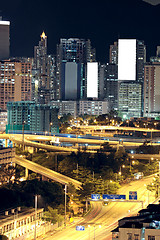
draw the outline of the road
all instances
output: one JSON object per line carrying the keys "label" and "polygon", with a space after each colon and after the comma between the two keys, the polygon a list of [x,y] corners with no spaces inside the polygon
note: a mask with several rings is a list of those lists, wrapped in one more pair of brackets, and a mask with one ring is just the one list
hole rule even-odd
{"label": "road", "polygon": [[67,184],[71,183],[77,188],[81,187],[81,182],[80,182],[76,180],[61,174],[50,169],[44,167],[40,165],[26,159],[22,157],[16,156],[15,157],[15,163],[20,165],[41,175],[53,180],[59,182],[64,185]]}
{"label": "road", "polygon": [[[82,220],[75,224],[67,226],[66,229],[58,230],[57,231],[52,237],[48,234],[44,239],[49,240],[53,239],[54,235],[54,240],[90,240],[94,239],[103,240],[111,240],[111,230],[117,226],[117,220],[129,215],[137,213],[142,207],[142,203],[120,202],[114,202],[110,203],[106,206],[103,206],[101,202],[95,202],[97,201],[91,203],[93,207],[89,214],[85,216]],[[138,200],[143,200],[145,208],[148,204],[148,200],[150,203],[154,201],[154,196],[151,192],[148,199],[148,191],[146,189],[146,185],[150,183],[153,177],[135,181],[122,187],[119,192],[121,194],[126,194],[127,199],[130,191],[137,191],[138,196]],[[80,225],[85,226],[85,231],[76,231],[76,225]]]}
{"label": "road", "polygon": [[[71,138],[69,134],[68,137],[62,137],[58,136],[58,137],[39,135],[27,135],[25,134],[23,139],[23,135],[19,134],[0,134],[0,139],[10,139],[13,143],[31,147],[41,149],[43,149],[55,152],[75,152],[75,153],[79,151],[78,146],[78,144],[83,144],[92,145],[99,147],[102,144],[106,142],[110,144],[111,146],[116,147],[120,145],[119,140],[120,138],[115,137],[105,139],[101,138],[97,139],[99,138],[94,139],[86,136],[78,136],[80,137],[72,136]],[[128,139],[123,139],[123,146],[126,147],[131,147],[135,148],[143,144],[144,139],[140,139],[126,138]],[[61,143],[65,142],[70,143],[74,145],[76,145],[77,143],[77,148],[70,146],[65,147],[59,145]],[[58,144],[58,142],[59,146],[46,144],[46,142],[54,142]],[[156,141],[158,142],[152,142],[152,145],[160,145],[160,141]],[[88,146],[88,151],[92,151],[92,149],[90,150]],[[82,151],[84,151],[83,148]]]}

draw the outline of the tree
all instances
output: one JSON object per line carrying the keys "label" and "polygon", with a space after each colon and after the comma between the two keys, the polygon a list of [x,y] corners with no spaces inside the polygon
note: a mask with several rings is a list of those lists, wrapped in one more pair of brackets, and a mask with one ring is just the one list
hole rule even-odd
{"label": "tree", "polygon": [[101,144],[100,147],[100,151],[103,152],[109,152],[113,151],[113,149],[108,142],[105,142]]}
{"label": "tree", "polygon": [[10,183],[14,182],[15,177],[15,173],[16,171],[14,166],[7,164],[4,164],[0,165],[0,181],[2,185],[6,183]]}
{"label": "tree", "polygon": [[63,220],[63,215],[62,217],[59,213],[58,215],[58,210],[56,209],[51,208],[53,207],[48,206],[48,211],[45,211],[43,217],[43,219],[50,222],[54,224],[57,222],[62,222]]}

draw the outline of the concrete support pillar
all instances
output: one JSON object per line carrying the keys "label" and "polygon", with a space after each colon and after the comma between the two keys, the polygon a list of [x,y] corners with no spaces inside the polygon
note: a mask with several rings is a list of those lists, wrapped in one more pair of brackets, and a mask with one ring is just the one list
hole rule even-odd
{"label": "concrete support pillar", "polygon": [[86,199],[86,212],[88,212],[88,201]]}
{"label": "concrete support pillar", "polygon": [[34,148],[33,152],[36,153],[37,152],[37,148],[34,147]]}
{"label": "concrete support pillar", "polygon": [[9,140],[5,139],[5,147],[8,147],[8,141]]}
{"label": "concrete support pillar", "polygon": [[42,175],[42,181],[48,181],[48,178]]}
{"label": "concrete support pillar", "polygon": [[27,180],[28,176],[28,170],[29,169],[25,168],[25,177]]}

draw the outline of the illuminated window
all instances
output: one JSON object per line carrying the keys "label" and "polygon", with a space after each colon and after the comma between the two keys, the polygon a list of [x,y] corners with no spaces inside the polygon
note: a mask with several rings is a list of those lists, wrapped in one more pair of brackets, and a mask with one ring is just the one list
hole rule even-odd
{"label": "illuminated window", "polygon": [[139,235],[137,234],[134,235],[134,240],[139,240]]}
{"label": "illuminated window", "polygon": [[149,240],[155,240],[155,236],[150,236],[149,234],[148,239]]}
{"label": "illuminated window", "polygon": [[127,233],[127,240],[132,240],[132,233]]}

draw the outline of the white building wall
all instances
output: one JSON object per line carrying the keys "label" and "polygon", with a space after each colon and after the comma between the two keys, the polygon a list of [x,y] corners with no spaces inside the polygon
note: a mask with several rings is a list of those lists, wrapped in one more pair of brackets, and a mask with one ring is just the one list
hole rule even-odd
{"label": "white building wall", "polygon": [[87,65],[87,98],[98,98],[98,63],[96,62],[88,62]]}
{"label": "white building wall", "polygon": [[136,80],[136,39],[119,39],[118,42],[118,80],[124,81],[125,80]]}

